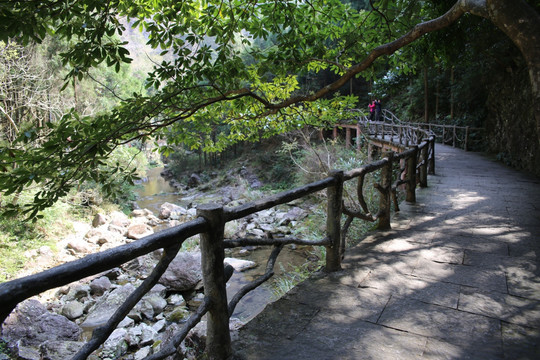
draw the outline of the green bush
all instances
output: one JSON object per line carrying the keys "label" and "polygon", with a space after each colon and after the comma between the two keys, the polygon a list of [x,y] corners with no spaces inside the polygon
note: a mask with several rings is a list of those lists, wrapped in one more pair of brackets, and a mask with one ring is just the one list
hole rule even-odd
{"label": "green bush", "polygon": [[169,169],[174,176],[179,177],[186,171],[192,171],[199,170],[199,155],[182,147],[175,147],[173,152],[169,154],[165,161]]}
{"label": "green bush", "polygon": [[[25,267],[30,259],[26,257],[26,252],[30,250],[36,250],[43,246],[47,246],[54,251],[56,247],[56,241],[73,230],[72,221],[81,219],[84,215],[69,204],[64,201],[59,201],[55,205],[39,213],[44,216],[34,221],[25,221],[21,218],[8,218],[4,217],[0,218],[0,281],[5,281],[10,279],[19,271]],[[27,191],[16,196],[3,197],[3,202],[10,202],[17,201],[22,204],[31,201],[36,190],[32,191]],[[85,220],[89,219],[88,213]]]}
{"label": "green bush", "polygon": [[108,159],[106,165],[109,166],[114,166],[117,164],[125,168],[130,169],[135,169],[137,176],[141,177],[145,176],[146,170],[149,166],[148,160],[144,152],[137,147],[133,146],[126,145],[117,147],[111,154]]}
{"label": "green bush", "polygon": [[1,339],[0,340],[0,354],[4,354],[10,356],[10,352],[5,341]]}
{"label": "green bush", "polygon": [[[297,177],[297,184],[302,185],[327,177],[330,169],[346,171],[358,168],[367,163],[367,153],[363,147],[360,152],[352,148],[347,148],[339,141],[330,140],[325,142],[308,142],[294,141],[283,145],[282,152],[287,153],[294,159],[294,163],[298,164]],[[298,226],[297,230],[303,237],[312,238],[321,238],[325,236],[326,226],[326,200],[320,201],[321,206],[314,211]],[[378,191],[374,188],[374,184],[380,181],[380,175],[378,171],[366,175],[363,187],[364,199],[370,212],[376,212],[378,208],[379,196]],[[346,241],[346,246],[352,246],[358,243],[366,233],[375,227],[376,223],[355,219],[349,228]],[[357,196],[357,180],[351,180],[344,183],[344,200],[347,207],[358,210],[360,209]],[[325,196],[324,192],[320,192],[315,197]],[[343,216],[342,225],[347,217]]]}
{"label": "green bush", "polygon": [[[106,185],[100,184],[90,180],[80,185],[75,191],[71,192],[71,201],[77,205],[95,205],[100,206],[104,201],[105,196],[107,200],[119,205],[125,211],[129,211],[131,202],[136,200],[135,185],[127,182],[121,172],[117,172]],[[120,146],[113,151],[104,166],[107,167],[114,167],[118,166],[129,171],[135,171],[136,176],[143,177],[146,175],[146,171],[149,167],[149,163],[144,152],[133,146]]]}
{"label": "green bush", "polygon": [[[121,175],[117,175],[109,185],[114,187],[114,197],[105,201],[104,191],[101,185],[89,180],[71,191],[69,195],[58,201],[52,206],[40,212],[41,218],[36,218],[32,221],[25,221],[23,216],[10,218],[2,217],[0,221],[0,281],[7,281],[27,265],[29,260],[25,254],[28,250],[36,250],[47,244],[54,252],[56,241],[73,231],[72,221],[82,220],[88,223],[98,207],[109,207],[109,200],[127,209],[129,202],[135,200],[134,186],[125,181]],[[143,177],[148,164],[143,152],[134,147],[123,146],[116,149],[105,166],[114,166],[118,165],[130,169],[136,169],[138,175]],[[23,205],[32,201],[35,195],[41,189],[37,187],[17,194],[2,197],[0,207],[7,204],[16,203]]]}
{"label": "green bush", "polygon": [[294,186],[296,178],[295,177],[295,171],[290,170],[295,167],[292,163],[291,159],[288,155],[278,151],[272,150],[268,151],[264,151],[258,152],[254,161],[258,169],[258,175],[262,182],[266,184],[265,189],[270,190],[284,190],[289,189]]}

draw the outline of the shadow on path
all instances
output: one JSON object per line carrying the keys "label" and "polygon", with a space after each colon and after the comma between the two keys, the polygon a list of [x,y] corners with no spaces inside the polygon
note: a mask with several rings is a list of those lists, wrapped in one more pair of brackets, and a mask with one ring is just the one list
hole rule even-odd
{"label": "shadow on path", "polygon": [[402,210],[394,218],[391,231],[371,233],[357,246],[347,251],[341,272],[329,274],[317,274],[296,287],[279,300],[268,305],[265,310],[241,329],[233,344],[237,359],[255,360],[267,359],[540,359],[540,180],[507,168],[478,154],[470,153],[437,144],[437,175],[428,178],[429,188],[417,190],[417,204],[402,204]]}

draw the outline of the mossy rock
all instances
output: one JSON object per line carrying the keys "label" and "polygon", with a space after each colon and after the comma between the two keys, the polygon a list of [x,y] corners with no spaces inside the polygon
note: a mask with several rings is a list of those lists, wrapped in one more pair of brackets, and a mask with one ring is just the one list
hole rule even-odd
{"label": "mossy rock", "polygon": [[190,313],[186,307],[177,307],[171,312],[166,316],[166,320],[170,322],[180,323],[181,322],[189,317]]}

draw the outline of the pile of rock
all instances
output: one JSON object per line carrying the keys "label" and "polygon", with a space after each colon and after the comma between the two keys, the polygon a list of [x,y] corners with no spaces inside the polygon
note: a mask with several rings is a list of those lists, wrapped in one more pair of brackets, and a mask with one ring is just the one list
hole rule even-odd
{"label": "pile of rock", "polygon": [[[161,256],[161,251],[156,251],[111,270],[58,289],[54,295],[43,304],[34,299],[21,303],[4,324],[1,335],[12,353],[20,359],[34,360],[43,359],[69,359],[90,337],[93,329],[105,324],[120,305],[149,274]],[[199,306],[203,298],[201,286],[202,280],[200,252],[180,252],[158,283],[135,307],[119,325],[96,355],[92,355],[91,359],[142,359],[158,350],[180,328],[192,311]],[[123,213],[115,212],[107,215],[99,214],[93,219],[92,226],[79,236],[71,236],[66,239],[60,252],[54,256],[54,263],[65,262],[137,240],[152,233],[155,226],[173,226],[192,219],[196,216],[196,209],[187,209],[174,204],[164,203],[157,217],[147,209],[134,210],[129,217]],[[280,209],[266,210],[240,220],[228,223],[226,233],[230,238],[247,237],[274,237],[289,234],[299,220],[306,216],[308,211],[296,206],[288,206]],[[204,344],[205,324],[201,323],[190,334],[187,344]],[[236,259],[225,259],[239,272],[257,266],[253,262]],[[53,255],[44,249],[34,255],[39,259],[43,252],[52,263]],[[190,358],[193,345],[182,350],[185,357]],[[232,321],[232,331],[242,325],[239,321]]]}
{"label": "pile of rock", "polygon": [[[2,338],[7,344],[14,358],[31,360],[46,359],[64,359],[72,357],[89,338],[94,329],[105,324],[120,305],[149,274],[161,256],[162,251],[156,251],[111,270],[58,289],[52,297],[40,299],[44,304],[34,298],[20,304],[3,325]],[[192,311],[198,307],[203,299],[201,261],[200,252],[180,252],[158,283],[135,307],[110,336],[97,355],[92,355],[92,359],[142,359],[159,349],[180,328]],[[172,204],[163,204],[158,218],[147,209],[133,211],[130,217],[116,211],[108,215],[96,215],[89,230],[81,236],[71,236],[66,239],[63,250],[54,256],[55,261],[67,261],[137,240],[152,233],[154,226],[165,224],[174,225],[180,220],[185,221],[195,216],[194,208],[189,210]],[[191,342],[204,343],[205,324],[200,324],[190,335]],[[239,272],[256,265],[252,262],[235,259],[227,259]],[[40,259],[42,251],[51,262],[53,255],[50,251],[41,250],[33,255]],[[185,356],[189,357],[190,347],[183,350]],[[238,327],[238,322],[233,322],[233,328]]]}
{"label": "pile of rock", "polygon": [[[293,230],[301,220],[305,218],[311,210],[309,207],[305,209],[299,206],[293,205],[285,205],[285,206],[264,210],[254,214],[238,220],[226,223],[225,237],[230,238],[274,238],[291,234]],[[186,208],[170,203],[163,203],[160,208],[160,212],[158,218],[164,221],[168,221],[169,226],[174,226],[193,219],[196,217],[196,208]],[[227,206],[239,205],[241,202],[235,201]]]}
{"label": "pile of rock", "polygon": [[[150,271],[160,255],[158,251],[152,254],[141,257],[121,267],[59,289],[54,300],[45,305],[34,299],[28,300],[20,304],[4,323],[2,335],[13,355],[20,359],[34,360],[43,359],[58,360],[72,357],[90,337],[93,329],[105,325],[117,309],[135,289],[135,288]],[[142,359],[160,349],[174,333],[180,329],[193,310],[201,304],[203,297],[201,285],[201,260],[199,252],[182,252],[177,255],[157,285],[153,287],[121,322],[101,348],[98,354],[92,355],[91,359]],[[189,336],[191,342],[204,343],[205,324],[201,323]],[[255,266],[252,262],[231,258],[228,262],[239,271]],[[191,347],[183,347],[184,357],[190,358]],[[239,321],[233,321],[231,326],[231,330],[238,329]]]}
{"label": "pile of rock", "polygon": [[285,236],[291,234],[299,221],[307,216],[309,210],[305,210],[297,206],[288,207],[264,210],[236,221],[227,223],[225,233],[227,237],[234,238],[275,238]]}

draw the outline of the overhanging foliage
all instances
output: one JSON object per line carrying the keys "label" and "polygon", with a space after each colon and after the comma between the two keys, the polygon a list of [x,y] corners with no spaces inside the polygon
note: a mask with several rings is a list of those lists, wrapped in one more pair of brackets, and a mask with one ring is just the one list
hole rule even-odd
{"label": "overhanging foliage", "polygon": [[[208,151],[219,151],[233,142],[253,140],[292,129],[307,123],[322,126],[329,121],[335,121],[354,100],[350,97],[328,97],[356,75],[371,76],[368,69],[382,56],[394,67],[407,71],[400,63],[400,49],[427,33],[449,26],[467,12],[489,17],[485,0],[459,0],[443,16],[430,20],[440,14],[426,2],[410,2],[398,0],[372,1],[369,11],[354,9],[338,0],[282,0],[278,1],[212,0],[129,0],[49,0],[0,2],[0,39],[17,38],[24,42],[43,40],[47,34],[67,39],[71,45],[63,55],[63,64],[71,69],[66,80],[83,78],[91,68],[104,63],[119,70],[121,63],[130,63],[129,52],[120,37],[129,25],[143,31],[151,47],[161,50],[165,59],[148,75],[147,86],[153,89],[153,95],[134,94],[109,113],[91,118],[84,118],[71,111],[58,122],[20,134],[18,141],[0,150],[0,188],[8,192],[17,192],[35,182],[46,185],[26,211],[33,215],[65,194],[72,185],[89,178],[107,184],[112,174],[123,171],[122,167],[100,168],[114,148],[135,139],[146,140],[169,136],[170,144],[181,143]],[[337,80],[315,91],[308,90],[299,83],[298,75],[330,70],[338,76]],[[135,175],[127,173],[125,181],[131,181]]]}

